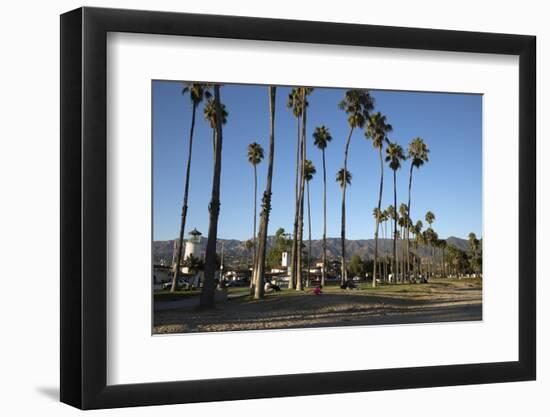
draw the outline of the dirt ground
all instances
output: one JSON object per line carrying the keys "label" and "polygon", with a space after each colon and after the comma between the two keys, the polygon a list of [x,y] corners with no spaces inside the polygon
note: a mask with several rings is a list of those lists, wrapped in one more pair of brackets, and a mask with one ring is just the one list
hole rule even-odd
{"label": "dirt ground", "polygon": [[198,311],[194,305],[174,310],[158,311],[154,312],[154,321],[153,334],[172,333],[252,330],[392,324],[424,323],[458,321],[473,321],[482,319],[482,280],[464,279],[462,280],[438,280],[427,284],[399,285],[386,285],[373,289],[365,283],[356,290],[342,290],[337,286],[325,288],[322,295],[314,295],[309,288],[302,292],[289,291],[267,294],[264,300],[256,301],[246,297],[238,298],[218,304],[214,310]]}

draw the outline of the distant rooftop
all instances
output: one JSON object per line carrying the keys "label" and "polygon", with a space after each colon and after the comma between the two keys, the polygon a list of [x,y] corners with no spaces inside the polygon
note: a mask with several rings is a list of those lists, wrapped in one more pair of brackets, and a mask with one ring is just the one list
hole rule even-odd
{"label": "distant rooftop", "polygon": [[195,228],[189,232],[189,234],[195,236],[199,236],[203,234],[200,232]]}

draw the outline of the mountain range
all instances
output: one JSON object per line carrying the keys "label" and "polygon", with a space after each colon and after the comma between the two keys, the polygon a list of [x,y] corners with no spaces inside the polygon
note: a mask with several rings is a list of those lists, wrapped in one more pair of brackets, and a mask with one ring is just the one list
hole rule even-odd
{"label": "mountain range", "polygon": [[[358,255],[363,259],[372,259],[374,255],[374,251],[375,243],[374,239],[368,239],[350,240],[346,239],[346,251],[349,257],[354,255]],[[244,247],[244,241],[232,239],[218,239],[218,252],[220,252],[223,241],[224,256],[228,259],[242,259],[250,255]],[[162,260],[169,265],[172,261],[175,240],[153,241],[153,255],[154,263],[157,264]],[[341,238],[327,238],[327,255],[328,259],[339,257],[341,249],[340,242]],[[393,246],[393,239],[379,239],[378,244],[379,256],[391,255]],[[466,252],[469,248],[469,244],[468,240],[455,237],[450,237],[446,239],[448,245],[452,245]],[[322,254],[322,239],[311,240],[311,252],[314,259],[320,258]],[[412,249],[422,257],[431,256],[431,248],[424,246],[420,246],[416,249]],[[268,252],[274,241],[274,236],[268,236]],[[201,244],[203,251],[202,255],[206,246],[206,237],[201,237]],[[397,241],[397,248],[400,254],[402,241]],[[304,245],[308,248],[308,241],[304,239]]]}

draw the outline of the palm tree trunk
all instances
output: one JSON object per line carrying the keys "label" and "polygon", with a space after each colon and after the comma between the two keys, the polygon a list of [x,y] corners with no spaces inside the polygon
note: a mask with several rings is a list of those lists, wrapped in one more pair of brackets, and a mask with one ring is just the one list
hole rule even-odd
{"label": "palm tree trunk", "polygon": [[[426,268],[426,276],[429,277],[432,275],[433,269],[432,263],[432,259],[429,254],[428,257],[428,264]],[[428,242],[428,250],[431,250],[432,248],[432,244]]]}
{"label": "palm tree trunk", "polygon": [[[380,219],[377,213],[376,219],[375,234],[375,244],[374,263],[374,267],[372,285],[373,288],[376,287],[377,271],[378,247],[378,239],[379,227]],[[378,204],[378,212],[379,214],[381,209],[381,204],[383,189],[383,166],[382,149],[382,145],[379,149],[380,171],[380,182]]]}
{"label": "palm tree trunk", "polygon": [[195,123],[195,119],[197,104],[193,102],[192,109],[192,114],[190,132],[188,150],[188,156],[187,161],[185,182],[183,203],[182,207],[181,222],[177,250],[177,254],[175,266],[175,270],[173,276],[171,288],[171,292],[175,291],[177,287],[177,280],[179,276],[182,261],[183,249],[183,241],[188,205],[188,201],[190,177],[190,173],[192,153],[193,138]]}
{"label": "palm tree trunk", "polygon": [[220,207],[221,164],[223,138],[222,133],[222,118],[220,92],[220,85],[214,85],[216,116],[216,127],[214,161],[214,168],[211,198],[209,206],[209,222],[208,237],[205,256],[204,280],[200,298],[200,306],[203,308],[213,308],[215,304],[215,284],[216,262],[216,250],[218,222]]}
{"label": "palm tree trunk", "polygon": [[253,261],[255,262],[256,256],[257,258],[257,241],[256,228],[257,206],[257,169],[255,164],[254,166],[254,211],[253,232]]}
{"label": "palm tree trunk", "polygon": [[388,220],[387,217],[384,223],[384,282],[388,282],[388,257],[386,253],[386,245],[388,237]]}
{"label": "palm tree trunk", "polygon": [[442,248],[441,254],[442,264],[441,262],[442,268],[441,268],[443,276],[445,278],[446,278],[445,257],[445,250],[443,246]]}
{"label": "palm tree trunk", "polygon": [[324,195],[323,198],[324,202],[323,209],[323,254],[323,258],[322,262],[323,264],[322,269],[321,284],[324,288],[326,279],[327,257],[326,232],[327,219],[326,213],[327,215],[327,204],[326,181],[326,170],[325,155],[325,151],[323,148],[322,152],[323,172],[323,185],[324,189],[323,191]]}
{"label": "palm tree trunk", "polygon": [[350,142],[354,128],[351,126],[349,135],[346,142],[344,158],[344,175],[342,191],[342,205],[341,228],[341,246],[342,256],[341,283],[342,285],[348,280],[347,275],[346,257],[345,240],[346,228],[345,221],[346,223],[345,202],[346,198],[347,178],[347,161]]}
{"label": "palm tree trunk", "polygon": [[[413,166],[414,166],[411,161],[411,163],[409,176],[408,193],[408,198],[407,211],[408,221],[411,221],[411,214],[410,210],[411,202],[411,192],[412,182]],[[407,248],[407,275],[409,275],[410,269],[410,261],[409,257],[410,245],[410,240],[409,235],[410,229],[408,223],[407,226],[406,230]]]}
{"label": "palm tree trunk", "polygon": [[301,170],[299,192],[299,217],[298,221],[297,262],[296,289],[300,292],[303,288],[302,265],[302,253],[303,231],[304,205],[305,183],[305,171],[306,149],[306,117],[307,113],[306,96],[306,89],[302,88],[302,116],[301,127],[302,131],[301,140]]}
{"label": "palm tree trunk", "polygon": [[401,282],[405,282],[406,271],[405,270],[405,226],[404,226],[402,227],[401,228]]}
{"label": "palm tree trunk", "polygon": [[263,298],[264,294],[264,285],[263,280],[265,272],[265,263],[269,217],[271,209],[272,183],[273,171],[274,149],[274,144],[275,138],[274,134],[275,116],[275,109],[276,87],[271,86],[268,88],[269,96],[270,124],[269,129],[269,146],[268,169],[266,184],[266,188],[262,200],[262,209],[260,221],[259,241],[258,254],[255,268],[256,274],[255,279],[256,283],[255,288],[254,298],[257,299]]}
{"label": "palm tree trunk", "polygon": [[394,195],[394,205],[395,211],[394,215],[393,234],[393,259],[392,274],[393,282],[396,283],[397,281],[397,270],[398,270],[396,245],[397,237],[397,200],[396,177],[396,170],[393,170]]}
{"label": "palm tree trunk", "polygon": [[307,258],[308,263],[307,280],[307,286],[309,287],[310,283],[310,279],[311,259],[311,250],[312,246],[311,239],[311,221],[310,200],[310,185],[308,180],[307,182],[307,196],[308,218],[308,238],[309,242],[308,253],[308,260]]}
{"label": "palm tree trunk", "polygon": [[[257,207],[257,171],[256,164],[253,164],[254,174],[254,198],[253,217],[254,215],[253,224],[253,265],[257,264],[256,263],[257,250],[256,233],[256,229]],[[251,291],[254,285],[253,280],[251,280],[250,285]]]}
{"label": "palm tree trunk", "polygon": [[299,174],[301,141],[300,117],[297,117],[297,135],[296,158],[295,187],[295,214],[293,228],[293,242],[291,252],[291,272],[288,285],[289,289],[294,289],[296,284],[297,268],[298,228],[299,206],[299,182],[300,178]]}
{"label": "palm tree trunk", "polygon": [[347,279],[346,276],[347,275],[346,271],[345,250],[345,226],[346,222],[345,215],[345,191],[343,188],[342,194],[342,198],[341,209],[342,213],[341,224],[341,250],[342,254],[341,263],[341,284],[343,286]]}
{"label": "palm tree trunk", "polygon": [[435,246],[432,246],[432,264],[434,269],[436,268],[435,251]]}

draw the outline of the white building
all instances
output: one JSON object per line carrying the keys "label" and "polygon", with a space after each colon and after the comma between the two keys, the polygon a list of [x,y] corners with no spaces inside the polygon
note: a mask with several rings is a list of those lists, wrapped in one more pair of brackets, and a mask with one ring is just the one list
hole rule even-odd
{"label": "white building", "polygon": [[[187,259],[191,254],[195,258],[199,259],[201,252],[201,233],[196,228],[189,232],[190,237],[185,243],[185,250],[183,260]],[[189,273],[187,266],[181,269],[183,273]]]}
{"label": "white building", "polygon": [[282,253],[281,266],[287,268],[288,268],[289,264],[289,259],[288,252],[284,252]]}

